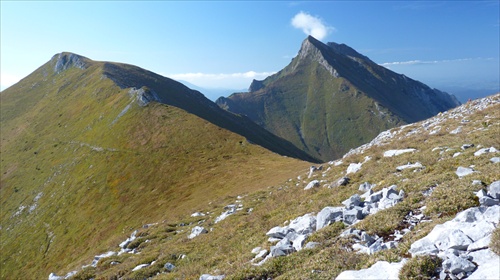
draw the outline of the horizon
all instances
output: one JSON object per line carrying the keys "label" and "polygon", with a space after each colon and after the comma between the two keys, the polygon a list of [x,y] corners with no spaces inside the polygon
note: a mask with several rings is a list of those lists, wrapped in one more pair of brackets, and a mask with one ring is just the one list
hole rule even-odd
{"label": "horizon", "polygon": [[[486,93],[498,93],[500,86],[499,40],[500,20],[500,3],[496,1],[426,2],[292,2],[147,2],[22,2],[1,1],[1,91],[5,89],[31,73],[46,62],[55,54],[65,50],[99,61],[113,61],[135,65],[173,79],[185,81],[205,89],[247,89],[253,79],[261,80],[285,67],[298,52],[302,41],[309,35],[323,42],[344,43],[382,66],[438,89],[457,95],[455,91]],[[218,98],[203,92],[210,99]],[[463,101],[465,96],[456,96]]]}

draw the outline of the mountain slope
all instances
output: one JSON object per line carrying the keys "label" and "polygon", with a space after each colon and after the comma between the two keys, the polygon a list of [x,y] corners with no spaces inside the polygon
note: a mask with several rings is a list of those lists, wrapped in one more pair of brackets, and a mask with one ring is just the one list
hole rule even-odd
{"label": "mountain slope", "polygon": [[[65,53],[56,56],[20,82],[0,94],[1,150],[0,204],[1,208],[0,279],[45,279],[49,273],[81,265],[96,252],[115,244],[129,229],[160,220],[171,221],[183,217],[193,209],[215,203],[226,197],[259,189],[285,178],[305,167],[307,163],[279,155],[250,142],[289,147],[274,136],[255,125],[243,118],[234,117],[206,100],[202,95],[170,80],[130,65],[93,61],[73,54]],[[245,136],[238,135],[230,130],[241,131]],[[282,149],[285,154],[294,149]]]}
{"label": "mountain slope", "polygon": [[236,93],[226,98],[219,98],[216,103],[224,109],[247,116],[273,133],[288,140],[310,154],[325,161],[338,157],[350,149],[369,141],[381,131],[401,124],[419,121],[460,104],[454,97],[384,68],[347,46],[334,43],[323,44],[310,36],[305,39],[297,56],[284,69],[262,81],[253,81],[249,93]]}
{"label": "mountain slope", "polygon": [[[409,251],[412,245],[440,225],[454,218],[457,213],[481,205],[475,193],[486,192],[493,182],[499,181],[500,147],[500,94],[486,98],[473,101],[424,121],[398,127],[382,132],[371,142],[353,150],[340,159],[311,170],[303,170],[286,179],[263,190],[243,193],[220,200],[218,204],[200,205],[192,209],[198,215],[190,215],[167,221],[157,220],[152,226],[128,228],[114,244],[93,251],[83,264],[91,264],[94,255],[111,252],[108,256],[101,258],[94,267],[70,266],[53,272],[59,276],[76,270],[76,279],[119,279],[199,279],[202,274],[223,275],[228,279],[334,279],[343,271],[365,269],[380,261],[395,263],[408,258],[409,269],[424,279],[431,278],[428,270],[436,268],[436,264],[412,257]],[[257,258],[254,252],[271,251],[274,246],[278,246],[276,238],[270,240],[268,232],[295,227],[310,227],[310,223],[297,223],[297,217],[318,217],[324,208],[347,208],[347,204],[355,202],[357,197],[366,204],[369,200],[366,194],[388,193],[391,188],[397,188],[398,203],[379,210],[352,224],[332,220],[320,229],[313,228],[301,245],[316,241],[316,247],[297,251],[290,250],[282,256],[269,257],[262,265],[257,265],[264,257]],[[486,229],[493,232],[491,242],[483,240],[475,246],[476,253],[491,249],[497,256],[500,252],[500,207],[490,205],[490,221],[485,228],[484,222],[475,221],[475,215],[461,216],[470,223],[462,223],[462,230],[466,225],[478,237]],[[366,235],[379,237],[385,243],[389,242],[393,246],[368,254],[361,250],[369,239]],[[117,254],[122,248],[118,245],[136,231],[136,237],[127,247],[136,253]],[[365,237],[342,237],[340,233],[349,230],[363,231]],[[457,176],[458,168],[473,166],[474,172],[464,176]],[[188,237],[196,227],[204,227],[208,232],[192,238]],[[418,167],[404,169],[397,168],[410,163]],[[352,165],[360,167],[356,172],[348,172]],[[320,183],[311,189],[305,190],[312,182]],[[232,207],[239,207],[232,214],[226,215]],[[463,246],[456,246],[460,252],[465,254]],[[290,239],[299,232],[289,232]],[[448,242],[449,247],[458,244]],[[487,210],[483,205],[481,212]]]}

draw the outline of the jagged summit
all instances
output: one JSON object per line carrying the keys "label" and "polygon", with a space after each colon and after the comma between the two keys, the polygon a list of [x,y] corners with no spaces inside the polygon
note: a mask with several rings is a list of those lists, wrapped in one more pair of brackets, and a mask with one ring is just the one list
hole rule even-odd
{"label": "jagged summit", "polygon": [[253,81],[248,93],[236,93],[226,98],[220,98],[215,102],[224,109],[247,116],[273,133],[290,141],[310,154],[327,161],[339,156],[352,148],[370,140],[381,131],[400,124],[414,122],[425,119],[454,107],[460,104],[455,97],[383,67],[344,44],[331,43],[325,44],[310,36],[303,41],[297,56],[282,70],[261,81]]}

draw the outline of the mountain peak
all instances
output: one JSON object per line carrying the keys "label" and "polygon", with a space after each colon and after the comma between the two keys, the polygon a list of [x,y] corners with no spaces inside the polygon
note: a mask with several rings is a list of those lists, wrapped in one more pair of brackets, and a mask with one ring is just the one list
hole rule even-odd
{"label": "mountain peak", "polygon": [[73,53],[67,52],[63,52],[53,56],[51,60],[52,61],[54,62],[54,71],[55,73],[59,73],[70,68],[75,67],[80,69],[84,69],[87,68],[90,61],[91,60],[87,58]]}
{"label": "mountain peak", "polygon": [[323,43],[311,36],[308,36],[303,42],[300,50],[297,56],[299,63],[294,66],[297,67],[300,62],[308,58],[311,60],[316,61],[324,67],[332,76],[337,77],[339,76],[337,72],[328,61],[327,57],[329,51],[329,47]]}

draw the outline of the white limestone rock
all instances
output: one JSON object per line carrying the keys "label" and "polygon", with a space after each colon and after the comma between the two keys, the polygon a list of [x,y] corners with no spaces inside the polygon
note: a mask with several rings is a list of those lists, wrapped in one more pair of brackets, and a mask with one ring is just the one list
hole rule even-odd
{"label": "white limestone rock", "polygon": [[225,277],[225,275],[216,275],[204,274],[200,276],[199,280],[223,280]]}
{"label": "white limestone rock", "polygon": [[332,223],[342,221],[343,215],[343,207],[325,207],[317,214],[316,219],[316,230],[319,230]]}
{"label": "white limestone rock", "polygon": [[474,263],[478,264],[477,270],[476,270],[470,275],[468,279],[500,279],[500,271],[499,267],[500,261],[500,257],[493,252],[489,249],[485,249],[470,253],[469,256],[471,256]]}
{"label": "white limestone rock", "polygon": [[345,271],[339,274],[335,279],[338,280],[362,280],[375,279],[379,280],[388,279],[398,279],[399,272],[402,267],[407,260],[403,258],[403,260],[397,263],[391,263],[384,261],[379,261],[373,265],[369,268],[356,271],[357,270],[351,270]]}
{"label": "white limestone rock", "polygon": [[201,234],[205,234],[209,232],[204,228],[199,226],[195,226],[192,230],[190,235],[187,237],[190,239],[192,239],[200,235]]}
{"label": "white limestone rock", "polygon": [[316,228],[316,216],[311,213],[309,213],[295,219],[291,221],[289,225],[288,226],[289,229],[293,229],[296,233],[301,234],[309,234],[314,232]]}
{"label": "white limestone rock", "polygon": [[358,172],[361,168],[362,167],[362,163],[351,163],[348,167],[346,171],[346,174],[354,173]]}
{"label": "white limestone rock", "polygon": [[398,171],[401,171],[407,169],[417,169],[424,168],[424,167],[420,162],[417,162],[413,163],[409,163],[405,165],[399,166],[395,169]]}
{"label": "white limestone rock", "polygon": [[480,156],[487,153],[495,153],[499,152],[496,148],[492,147],[488,148],[483,148],[479,150],[474,153],[475,156]]}
{"label": "white limestone rock", "polygon": [[416,149],[410,148],[409,149],[391,150],[385,151],[383,155],[385,157],[392,157],[400,155],[406,153],[411,153],[416,151]]}
{"label": "white limestone rock", "polygon": [[455,172],[458,177],[463,177],[471,174],[475,172],[474,168],[466,167],[459,166]]}
{"label": "white limestone rock", "polygon": [[304,189],[304,190],[308,190],[313,188],[315,187],[319,187],[320,185],[320,181],[318,180],[314,180],[310,182],[309,182]]}

